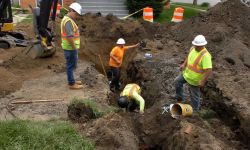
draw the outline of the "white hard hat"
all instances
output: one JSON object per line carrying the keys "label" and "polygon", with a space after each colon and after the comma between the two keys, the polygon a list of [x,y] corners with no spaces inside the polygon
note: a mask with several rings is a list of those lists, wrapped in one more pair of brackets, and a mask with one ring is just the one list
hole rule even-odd
{"label": "white hard hat", "polygon": [[80,16],[81,15],[83,14],[82,11],[82,7],[79,3],[75,2],[73,3],[68,7],[70,8],[77,12]]}
{"label": "white hard hat", "polygon": [[204,36],[202,35],[197,35],[192,42],[193,45],[198,46],[204,46],[208,43],[207,42]]}
{"label": "white hard hat", "polygon": [[116,43],[117,44],[121,45],[125,44],[125,40],[123,38],[119,38]]}

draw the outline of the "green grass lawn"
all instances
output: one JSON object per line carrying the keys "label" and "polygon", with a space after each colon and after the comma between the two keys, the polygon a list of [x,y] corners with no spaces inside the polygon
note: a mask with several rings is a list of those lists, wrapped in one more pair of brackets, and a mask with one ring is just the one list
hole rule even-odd
{"label": "green grass lawn", "polygon": [[174,5],[186,6],[199,9],[207,10],[209,8],[207,7],[203,7],[199,5],[196,5],[196,6],[190,3],[186,3],[176,2],[171,4]]}
{"label": "green grass lawn", "polygon": [[[184,7],[184,19],[187,19],[196,15],[200,12],[202,11],[196,10],[197,9],[201,9],[204,10],[208,9],[207,7],[195,6],[191,5],[193,4],[183,3],[174,3],[177,5],[171,5],[170,9],[165,9],[165,7],[163,11],[155,20],[155,22],[163,23],[170,22],[173,16],[174,10],[177,6],[178,8],[180,4],[182,6],[188,6],[186,7],[188,8]],[[192,9],[188,7],[197,8],[195,9]]]}
{"label": "green grass lawn", "polygon": [[62,121],[54,121],[44,122],[38,121],[40,122],[30,121],[15,120],[11,121],[0,121],[0,149],[3,150],[90,150],[94,149],[94,146],[80,135],[79,135],[70,122]]}

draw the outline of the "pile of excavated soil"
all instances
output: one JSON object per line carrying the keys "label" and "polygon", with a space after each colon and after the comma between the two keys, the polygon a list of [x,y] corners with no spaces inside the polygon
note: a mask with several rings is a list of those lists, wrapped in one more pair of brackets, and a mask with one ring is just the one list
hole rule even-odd
{"label": "pile of excavated soil", "polygon": [[249,69],[250,62],[248,58],[250,55],[249,48],[250,38],[249,40],[250,32],[250,15],[250,9],[237,0],[230,0],[224,3],[220,3],[214,7],[213,7],[206,13],[202,13],[197,17],[187,20],[180,24],[176,26],[176,30],[172,30],[172,33],[176,40],[181,41],[186,49],[188,49],[192,40],[196,34],[201,34],[205,35],[209,42],[208,47],[209,50],[212,54],[215,61],[215,65],[216,69],[220,69],[220,67],[216,65],[218,63],[225,65],[228,68],[233,68],[238,71],[243,71]]}
{"label": "pile of excavated soil", "polygon": [[[115,45],[116,47],[116,42],[118,38],[123,38],[126,40],[126,44],[129,45],[135,44],[139,42],[144,39],[151,38],[158,29],[158,25],[153,25],[149,23],[145,22],[140,22],[133,20],[121,20],[111,15],[105,16],[107,17],[102,17],[98,15],[88,14],[83,17],[78,22],[80,29],[82,37],[82,45],[81,43],[82,51],[79,51],[88,57],[84,57],[90,60],[95,62],[97,68],[101,71],[101,63],[99,58],[99,54],[100,55],[106,69],[108,63],[110,52]],[[126,67],[127,60],[132,58],[136,55],[136,51],[132,50],[127,52],[124,64]]]}

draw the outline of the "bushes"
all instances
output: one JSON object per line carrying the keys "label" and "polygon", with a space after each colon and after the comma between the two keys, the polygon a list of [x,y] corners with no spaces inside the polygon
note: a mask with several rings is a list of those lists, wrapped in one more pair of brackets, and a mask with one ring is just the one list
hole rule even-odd
{"label": "bushes", "polygon": [[[159,15],[163,10],[163,8],[164,4],[162,2],[165,0],[127,0],[127,6],[128,8],[130,13],[136,12],[137,11],[143,8],[148,7],[152,7],[154,10],[154,17],[160,16]],[[141,17],[143,12],[141,10],[141,12],[134,15],[136,17]]]}
{"label": "bushes", "polygon": [[204,7],[209,7],[210,5],[211,4],[207,2],[204,2],[199,6]]}

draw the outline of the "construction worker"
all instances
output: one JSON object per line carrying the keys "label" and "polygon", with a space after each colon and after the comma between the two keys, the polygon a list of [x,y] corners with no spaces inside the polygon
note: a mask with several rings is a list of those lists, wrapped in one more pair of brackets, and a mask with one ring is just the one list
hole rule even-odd
{"label": "construction worker", "polygon": [[139,43],[134,45],[129,46],[125,46],[125,40],[123,38],[119,38],[116,43],[117,45],[112,50],[110,54],[109,64],[110,68],[110,71],[112,75],[112,77],[110,85],[110,89],[111,89],[115,88],[115,90],[119,90],[120,86],[119,79],[120,81],[120,68],[122,64],[124,53],[129,49],[134,48],[139,46]]}
{"label": "construction worker", "polygon": [[183,84],[187,83],[189,86],[190,95],[191,99],[191,104],[193,108],[194,111],[198,111],[200,108],[200,99],[201,93],[200,91],[204,86],[208,78],[212,72],[212,61],[211,56],[207,49],[206,50],[205,45],[208,43],[203,35],[197,35],[192,42],[193,46],[191,48],[187,58],[186,58],[184,62],[180,67],[180,69],[182,72],[176,79],[176,97],[177,101],[185,101],[183,94]]}
{"label": "construction worker", "polygon": [[77,25],[75,22],[76,19],[81,15],[82,15],[82,8],[80,4],[75,2],[76,3],[72,3],[69,7],[70,9],[67,15],[65,15],[61,22],[61,35],[62,41],[61,45],[63,50],[64,50],[64,54],[66,61],[67,76],[68,84],[70,89],[79,89],[83,88],[81,81],[75,81],[74,76],[74,70],[76,69],[78,57],[78,51],[80,48],[80,33]]}
{"label": "construction worker", "polygon": [[130,111],[134,111],[139,105],[139,110],[140,114],[142,114],[144,113],[144,109],[145,103],[144,99],[140,96],[141,90],[140,86],[139,86],[136,84],[127,84],[124,89],[121,93],[119,98],[118,100],[118,104],[121,108],[125,108]]}

